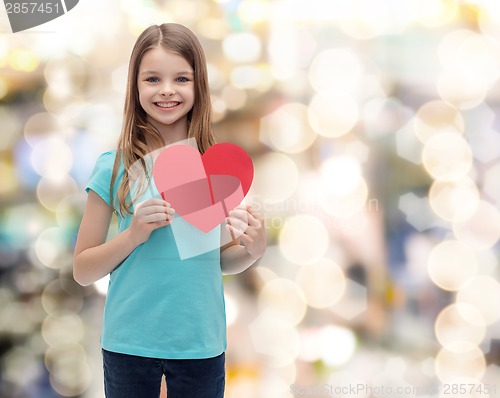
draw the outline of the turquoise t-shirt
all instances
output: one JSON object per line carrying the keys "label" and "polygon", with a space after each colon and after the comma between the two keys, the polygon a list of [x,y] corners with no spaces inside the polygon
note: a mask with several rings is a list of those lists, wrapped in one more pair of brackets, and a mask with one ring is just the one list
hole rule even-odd
{"label": "turquoise t-shirt", "polygon": [[[225,308],[219,248],[195,256],[181,257],[175,241],[194,238],[174,236],[171,224],[152,231],[148,241],[138,246],[111,274],[104,311],[101,344],[104,349],[114,352],[156,358],[179,359],[194,359],[215,357],[226,350],[226,327]],[[102,154],[97,161],[86,188],[94,191],[115,210],[110,197],[110,181],[116,150]],[[132,215],[127,214],[123,217],[118,213],[118,232],[125,230],[131,223]],[[220,233],[220,228],[216,228],[205,235],[196,234],[197,239],[213,241]],[[152,183],[141,201],[153,196],[161,197]],[[113,193],[116,193],[125,171],[121,162]],[[173,221],[183,223],[178,216]]]}

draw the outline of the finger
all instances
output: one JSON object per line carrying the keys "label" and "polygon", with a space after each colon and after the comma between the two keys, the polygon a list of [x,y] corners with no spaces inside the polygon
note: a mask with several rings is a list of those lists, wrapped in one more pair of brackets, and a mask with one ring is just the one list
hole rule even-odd
{"label": "finger", "polygon": [[161,213],[155,213],[147,215],[141,215],[140,220],[147,223],[151,223],[169,220],[172,216],[163,212]]}
{"label": "finger", "polygon": [[134,213],[138,212],[140,208],[144,208],[153,206],[170,207],[170,203],[158,198],[150,198],[150,199],[140,202],[134,205]]}
{"label": "finger", "polygon": [[244,233],[245,232],[241,230],[233,227],[232,225],[228,224],[226,224],[226,228],[229,233],[231,233],[234,239],[241,237]]}
{"label": "finger", "polygon": [[244,221],[246,221],[249,215],[249,214],[246,210],[240,209],[234,208],[236,209],[231,210],[228,214],[229,217],[238,218]]}
{"label": "finger", "polygon": [[166,206],[170,206],[170,204],[166,201],[160,198],[151,198],[149,199],[148,199],[144,202],[143,203],[149,206],[154,205]]}
{"label": "finger", "polygon": [[232,218],[237,218],[241,220],[251,226],[257,227],[259,226],[261,221],[256,218],[250,213],[245,210],[246,211],[240,210],[234,210],[230,212],[229,213],[229,217]]}
{"label": "finger", "polygon": [[147,206],[146,204],[143,204],[140,209],[141,214],[144,215],[148,215],[156,213],[167,213],[168,208],[163,206],[155,205],[151,205]]}
{"label": "finger", "polygon": [[262,215],[252,207],[249,205],[248,204],[247,210],[254,218],[262,223],[264,219]]}
{"label": "finger", "polygon": [[242,230],[246,230],[248,227],[249,226],[247,220],[238,218],[236,217],[227,217],[225,220],[226,222],[234,227]]}

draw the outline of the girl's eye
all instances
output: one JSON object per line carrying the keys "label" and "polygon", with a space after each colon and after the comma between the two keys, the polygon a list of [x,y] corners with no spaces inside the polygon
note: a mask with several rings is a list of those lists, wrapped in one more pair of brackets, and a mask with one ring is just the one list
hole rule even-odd
{"label": "girl's eye", "polygon": [[148,82],[153,82],[151,83],[157,82],[160,80],[156,77],[149,77],[145,80]]}
{"label": "girl's eye", "polygon": [[178,77],[177,80],[179,82],[186,82],[189,80],[185,77]]}

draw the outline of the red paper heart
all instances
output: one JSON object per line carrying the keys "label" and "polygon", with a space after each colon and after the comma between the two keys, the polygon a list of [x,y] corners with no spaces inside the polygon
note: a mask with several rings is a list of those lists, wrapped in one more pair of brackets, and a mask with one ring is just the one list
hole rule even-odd
{"label": "red paper heart", "polygon": [[153,167],[153,173],[155,184],[163,199],[169,202],[178,215],[197,228],[207,233],[223,221],[230,210],[234,209],[241,202],[251,186],[254,172],[252,160],[242,148],[234,144],[228,143],[214,144],[202,156],[195,148],[185,145],[173,145],[162,151],[156,160]]}

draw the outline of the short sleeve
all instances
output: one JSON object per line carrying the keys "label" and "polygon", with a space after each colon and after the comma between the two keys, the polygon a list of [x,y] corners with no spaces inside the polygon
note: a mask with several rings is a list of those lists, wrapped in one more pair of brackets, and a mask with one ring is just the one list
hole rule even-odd
{"label": "short sleeve", "polygon": [[97,160],[86,187],[85,190],[87,194],[90,189],[97,193],[106,203],[113,207],[110,198],[110,185],[112,173],[116,152],[114,151],[109,151],[100,155]]}

